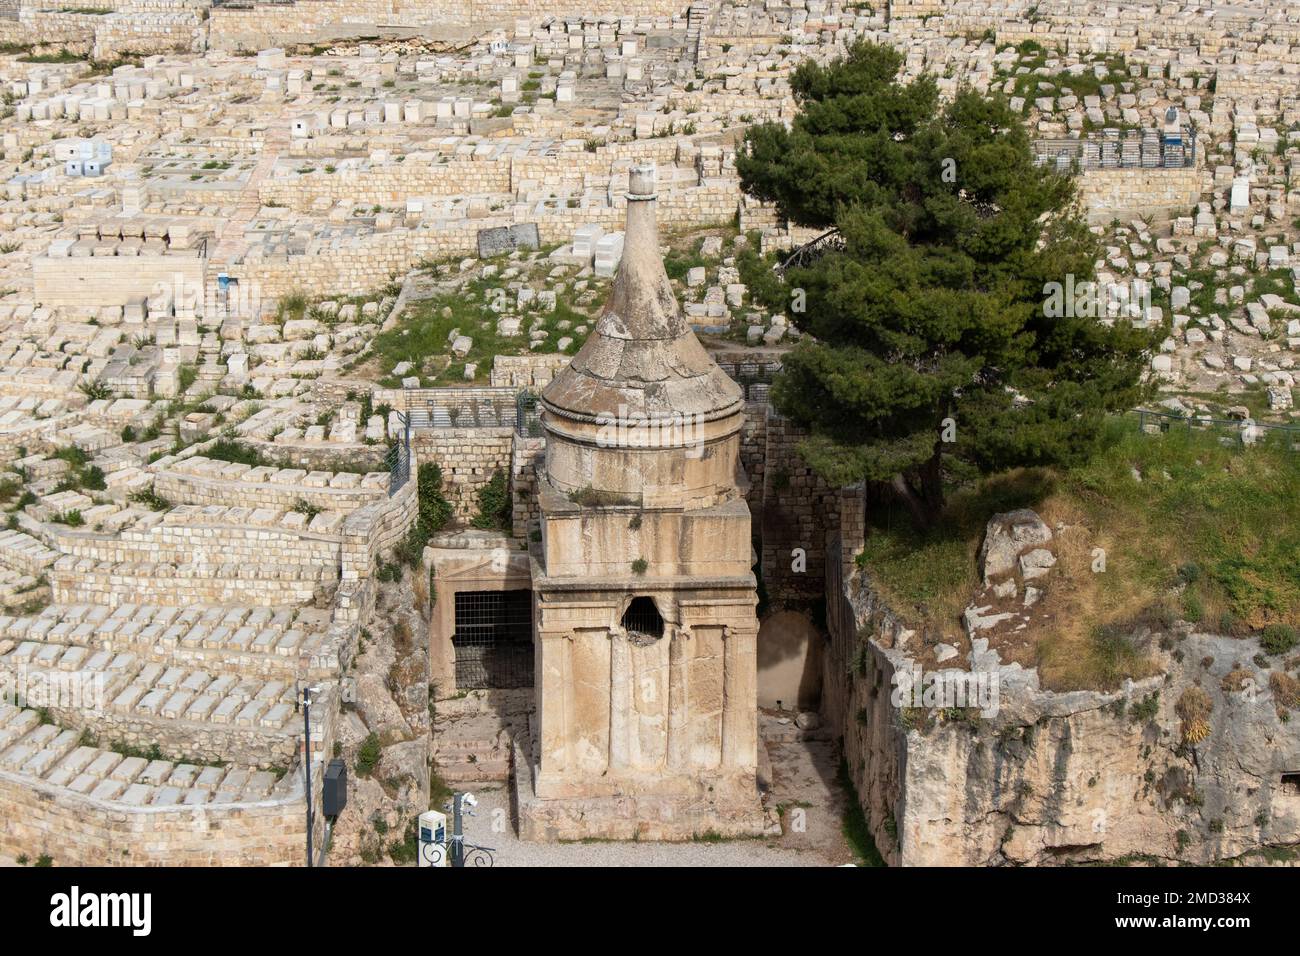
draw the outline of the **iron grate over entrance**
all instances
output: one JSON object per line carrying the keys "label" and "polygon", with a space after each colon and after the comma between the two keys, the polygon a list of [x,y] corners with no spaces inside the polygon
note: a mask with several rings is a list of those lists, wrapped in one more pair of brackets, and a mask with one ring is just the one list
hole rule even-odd
{"label": "iron grate over entrance", "polygon": [[455,593],[455,629],[453,640],[456,662],[456,681],[459,690],[516,688],[533,686],[534,654],[532,630],[532,593],[528,589],[500,591],[469,591]]}
{"label": "iron grate over entrance", "polygon": [[622,626],[633,641],[639,644],[650,644],[662,637],[664,632],[664,622],[653,599],[646,596],[638,596],[631,601],[622,618]]}

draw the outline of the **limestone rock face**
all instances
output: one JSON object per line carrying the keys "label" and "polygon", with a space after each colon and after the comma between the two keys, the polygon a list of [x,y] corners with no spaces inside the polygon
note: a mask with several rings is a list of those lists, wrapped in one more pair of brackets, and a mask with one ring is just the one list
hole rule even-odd
{"label": "limestone rock face", "polygon": [[[1282,784],[1282,774],[1300,762],[1300,728],[1283,721],[1266,688],[1268,677],[1251,664],[1256,642],[1195,633],[1182,640],[1183,664],[1169,657],[1169,680],[1153,678],[1115,693],[1029,694],[1012,705],[1006,722],[986,729],[942,723],[926,734],[914,730],[907,735],[902,785],[906,810],[897,822],[901,862],[912,864],[977,865],[1108,861],[1137,856],[1201,864],[1237,857],[1260,846],[1294,844],[1300,837],[1300,795]],[[1190,687],[1199,687],[1212,701],[1208,736],[1194,747],[1185,741],[1176,705]],[[1251,671],[1236,691],[1228,673]]]}
{"label": "limestone rock face", "polygon": [[[969,663],[953,660],[944,665],[996,677],[997,713],[976,715],[942,710],[906,711],[890,698],[899,671],[911,669],[904,626],[858,577],[845,588],[858,626],[872,626],[873,638],[851,668],[827,657],[825,715],[843,734],[846,759],[878,845],[889,863],[905,865],[1049,865],[1141,859],[1199,864],[1248,856],[1253,849],[1300,843],[1300,794],[1290,777],[1300,765],[1300,726],[1269,685],[1285,664],[1282,658],[1261,655],[1259,641],[1177,631],[1163,648],[1152,634],[1135,635],[1134,643],[1153,658],[1164,674],[1125,684],[1115,692],[1042,690],[1035,670],[1004,664],[978,639]],[[1202,725],[1193,733],[1183,701],[1200,699]]]}

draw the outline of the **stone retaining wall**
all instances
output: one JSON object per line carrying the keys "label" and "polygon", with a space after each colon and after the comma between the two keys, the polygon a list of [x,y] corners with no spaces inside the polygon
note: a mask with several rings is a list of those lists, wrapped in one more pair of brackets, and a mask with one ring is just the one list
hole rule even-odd
{"label": "stone retaining wall", "polygon": [[591,0],[550,4],[543,10],[525,0],[433,0],[418,3],[404,0],[314,0],[292,4],[259,5],[252,9],[213,8],[209,22],[209,44],[215,49],[253,49],[273,43],[310,40],[325,28],[346,25],[470,25],[484,28],[492,24],[511,24],[518,18],[563,17],[646,17],[666,19],[686,14],[687,0]]}
{"label": "stone retaining wall", "polygon": [[1091,223],[1104,223],[1114,218],[1124,219],[1139,214],[1185,213],[1198,203],[1203,188],[1202,173],[1198,168],[1178,169],[1101,169],[1084,171],[1079,178],[1080,199]]}
{"label": "stone retaining wall", "polygon": [[301,568],[284,569],[230,564],[205,566],[158,564],[95,564],[87,559],[65,557],[55,564],[50,575],[53,599],[57,602],[99,604],[111,607],[137,600],[142,593],[148,593],[154,602],[166,605],[185,606],[193,604],[238,604],[273,607],[304,604],[314,600],[317,590],[336,579],[332,572],[327,575]]}
{"label": "stone retaining wall", "polygon": [[422,430],[412,436],[412,447],[417,450],[421,460],[436,462],[441,467],[444,483],[443,492],[454,507],[454,520],[467,522],[478,514],[477,494],[492,478],[497,471],[502,471],[509,478],[512,472],[512,450],[514,430],[508,427],[492,428],[451,428]]}
{"label": "stone retaining wall", "polygon": [[[825,571],[824,541],[827,533],[838,526],[840,493],[825,483],[799,456],[797,446],[805,435],[790,422],[766,411],[769,406],[749,406],[763,409],[767,416],[763,432],[762,473],[759,481],[750,480],[762,489],[755,518],[761,528],[762,549],[761,564],[763,583],[769,598],[774,601],[819,601],[823,594]],[[802,549],[802,561],[797,563],[796,549]]]}
{"label": "stone retaining wall", "polygon": [[[304,853],[306,815],[301,792],[295,797],[241,804],[164,807],[130,807],[99,800],[6,771],[0,771],[0,806],[5,807],[5,825],[0,828],[0,854],[8,857],[49,855],[56,866],[162,865],[169,866],[269,866],[302,865]],[[314,774],[314,790],[319,791],[319,774]]]}
{"label": "stone retaining wall", "polygon": [[[390,282],[393,276],[401,276],[422,260],[477,255],[477,233],[482,229],[516,224],[513,217],[495,217],[410,229],[402,228],[339,242],[306,255],[265,255],[259,245],[250,250],[242,263],[211,263],[212,269],[219,269],[266,296],[280,296],[308,287],[322,295],[362,294]],[[659,223],[666,233],[674,229],[730,222],[736,213],[738,198],[733,182],[681,190],[661,197],[658,203]],[[577,226],[597,223],[608,231],[621,230],[625,211],[616,205],[557,210],[553,214],[536,218],[541,245],[569,243]],[[531,211],[520,211],[518,221],[535,221]]]}
{"label": "stone retaining wall", "polygon": [[342,537],[338,535],[328,535],[311,532],[295,533],[268,527],[159,525],[144,532],[125,532],[121,535],[101,535],[56,530],[51,536],[51,546],[66,554],[108,562],[155,561],[207,563],[213,561],[273,567],[300,566],[337,570]]}
{"label": "stone retaining wall", "polygon": [[268,482],[252,483],[222,480],[170,471],[159,471],[155,478],[154,491],[165,499],[178,504],[241,506],[254,499],[260,507],[291,510],[300,500],[320,509],[347,512],[384,498],[385,490],[354,488],[350,489],[276,484]]}

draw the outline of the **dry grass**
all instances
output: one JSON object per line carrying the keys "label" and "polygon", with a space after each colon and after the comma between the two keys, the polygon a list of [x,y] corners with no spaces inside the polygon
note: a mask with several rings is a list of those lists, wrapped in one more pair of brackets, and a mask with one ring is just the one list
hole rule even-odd
{"label": "dry grass", "polygon": [[1209,735],[1210,729],[1208,719],[1213,707],[1213,702],[1207,693],[1199,686],[1190,686],[1183,691],[1176,705],[1176,711],[1181,720],[1180,729],[1183,742],[1193,745],[1198,744]]}
{"label": "dry grass", "polygon": [[1270,687],[1272,691],[1280,709],[1290,710],[1300,707],[1300,681],[1285,672],[1275,671],[1270,675]]}
{"label": "dry grass", "polygon": [[1226,447],[1209,434],[1140,435],[1129,421],[1115,423],[1102,452],[1084,466],[1063,472],[1040,469],[1019,469],[955,493],[939,528],[924,534],[916,532],[901,511],[890,509],[871,514],[866,550],[858,561],[888,604],[933,640],[961,643],[960,615],[981,589],[976,556],[989,516],[1023,506],[1035,509],[1054,530],[1058,565],[1049,578],[1032,632],[999,649],[1007,660],[1039,667],[1043,685],[1055,689],[1117,687],[1125,677],[1140,678],[1156,672],[1149,653],[1128,639],[1144,627],[1153,632],[1168,630],[1179,619],[1219,633],[1243,635],[1273,624],[1300,624],[1300,527],[1292,504],[1300,497],[1300,456],[1281,449]]}

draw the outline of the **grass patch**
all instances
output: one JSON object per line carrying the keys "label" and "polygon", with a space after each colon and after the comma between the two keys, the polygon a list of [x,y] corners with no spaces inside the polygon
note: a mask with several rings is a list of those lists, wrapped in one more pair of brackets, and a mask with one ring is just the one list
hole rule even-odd
{"label": "grass patch", "polygon": [[[531,304],[520,311],[515,308],[516,293],[497,277],[470,279],[463,289],[445,292],[414,303],[405,310],[398,325],[374,337],[371,352],[379,360],[381,385],[399,388],[402,376],[392,376],[391,369],[401,362],[411,362],[414,369],[405,375],[419,375],[425,385],[463,384],[466,364],[476,364],[475,380],[486,380],[493,356],[529,353],[529,330],[539,321],[538,328],[548,333],[545,352],[557,351],[558,340],[566,336],[574,340],[562,351],[574,355],[586,337],[573,331],[579,324],[594,328],[594,319],[558,295],[554,310],[546,312]],[[462,359],[450,354],[450,337],[453,329],[473,340],[470,350]],[[519,335],[505,337],[497,333],[497,320],[510,314],[522,320]],[[541,277],[526,274],[516,277],[536,288],[543,283]],[[567,320],[567,329],[559,326]],[[541,266],[550,265],[543,258]]]}
{"label": "grass patch", "polygon": [[1060,563],[1046,587],[1055,616],[1020,663],[1040,667],[1044,684],[1055,689],[1116,686],[1125,676],[1147,676],[1146,660],[1126,640],[1137,627],[1166,628],[1178,619],[1195,617],[1226,633],[1243,634],[1274,626],[1300,627],[1300,527],[1294,504],[1300,494],[1300,456],[1268,440],[1253,448],[1221,443],[1216,433],[1173,429],[1160,435],[1142,435],[1131,416],[1109,423],[1098,451],[1087,463],[1069,470],[1024,469],[955,489],[943,520],[930,532],[917,532],[901,509],[881,506],[870,514],[866,549],[858,561],[888,604],[914,624],[950,638],[961,634],[959,616],[980,587],[976,557],[988,517],[1020,506],[1034,508],[1051,527],[1065,526],[1053,543]]}
{"label": "grass patch", "polygon": [[841,786],[846,802],[846,806],[841,823],[842,833],[860,866],[881,867],[886,865],[875,843],[867,817],[858,798],[845,760],[841,758],[837,781]]}
{"label": "grass patch", "polygon": [[365,739],[359,747],[355,765],[358,776],[368,777],[372,774],[378,763],[381,756],[381,747],[378,733],[371,732]]}
{"label": "grass patch", "polygon": [[478,512],[471,522],[474,527],[479,529],[509,531],[512,521],[512,500],[508,483],[504,472],[498,469],[487,484],[477,494]]}

